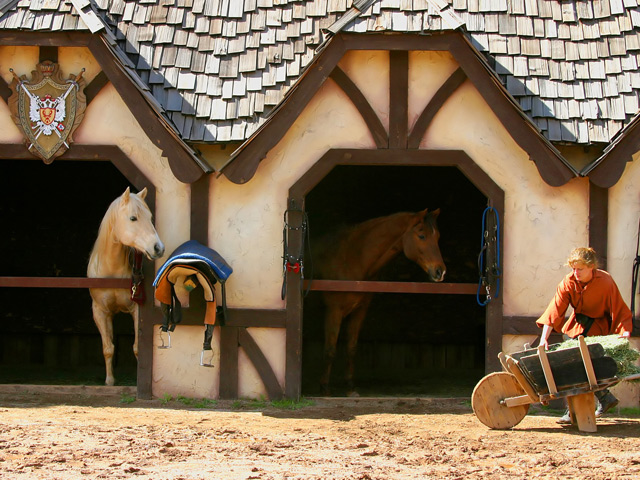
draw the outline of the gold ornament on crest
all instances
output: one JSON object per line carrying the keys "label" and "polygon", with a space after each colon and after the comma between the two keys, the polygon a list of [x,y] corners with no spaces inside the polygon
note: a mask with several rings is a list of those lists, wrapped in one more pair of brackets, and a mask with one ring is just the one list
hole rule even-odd
{"label": "gold ornament on crest", "polygon": [[46,164],[50,164],[55,158],[63,154],[72,142],[72,135],[84,116],[86,101],[84,90],[86,83],[82,77],[84,69],[76,76],[72,74],[65,81],[59,69],[59,64],[47,60],[37,64],[37,70],[32,71],[32,78],[29,82],[26,76],[18,77],[11,68],[10,70],[14,78],[9,87],[14,91],[8,102],[14,121],[26,136],[25,142],[30,152],[43,159]]}

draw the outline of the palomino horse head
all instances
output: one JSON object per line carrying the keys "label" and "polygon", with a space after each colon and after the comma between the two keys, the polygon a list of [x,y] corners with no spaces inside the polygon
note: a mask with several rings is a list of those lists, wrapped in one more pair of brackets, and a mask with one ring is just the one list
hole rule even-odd
{"label": "palomino horse head", "polygon": [[443,281],[446,271],[446,267],[443,261],[438,244],[440,234],[436,222],[440,210],[438,209],[431,212],[427,210],[422,211],[415,214],[415,221],[409,229],[404,234],[402,240],[404,253],[406,257],[420,266],[428,275],[430,279],[435,282],[439,282]]}
{"label": "palomino horse head", "polygon": [[147,194],[147,189],[145,188],[137,194],[131,193],[128,187],[125,192],[121,195],[115,214],[113,226],[113,234],[116,240],[125,245],[144,253],[150,259],[155,259],[161,257],[164,253],[165,248],[156,231],[152,222],[152,213],[144,200]]}

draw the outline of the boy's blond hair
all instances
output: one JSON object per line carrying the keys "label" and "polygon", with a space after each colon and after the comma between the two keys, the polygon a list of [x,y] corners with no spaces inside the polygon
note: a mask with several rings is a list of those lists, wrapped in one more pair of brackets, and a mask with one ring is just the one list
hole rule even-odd
{"label": "boy's blond hair", "polygon": [[596,253],[594,249],[589,247],[580,247],[574,249],[569,256],[567,260],[566,265],[572,268],[577,264],[582,264],[590,268],[598,268],[598,261]]}

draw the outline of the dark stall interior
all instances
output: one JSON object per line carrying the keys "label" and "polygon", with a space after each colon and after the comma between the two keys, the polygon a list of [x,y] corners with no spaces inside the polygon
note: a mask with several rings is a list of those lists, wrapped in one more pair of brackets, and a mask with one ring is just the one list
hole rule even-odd
{"label": "dark stall interior", "polygon": [[[412,396],[416,395],[453,396],[470,395],[476,383],[484,374],[485,307],[479,305],[475,295],[380,293],[374,296],[359,337],[355,371],[355,382],[358,393],[364,396]],[[448,283],[477,283],[479,277],[477,262],[481,241],[482,216],[488,200],[456,167],[408,166],[337,166],[306,196],[305,203],[309,226],[309,245],[342,224],[351,224],[397,212],[441,209],[437,224],[441,234],[439,245],[447,270],[444,281]],[[323,323],[324,307],[321,292],[311,291],[304,297],[302,387],[303,396],[320,394],[319,378],[323,361]],[[426,272],[401,254],[383,269],[378,280],[410,282],[427,282]],[[332,395],[343,395],[347,392],[344,380],[345,358],[343,335],[345,322],[343,322],[331,379]],[[305,259],[305,277],[313,277],[313,257]]]}
{"label": "dark stall interior", "polygon": [[[111,162],[67,161],[58,159],[49,165],[37,160],[0,160],[0,218],[3,233],[0,237],[0,276],[43,277],[86,277],[87,262],[101,221],[110,203],[129,186],[136,190]],[[89,289],[44,288],[0,288],[0,301],[3,307],[0,317],[0,383],[45,384],[71,384],[98,385],[104,383],[104,361],[100,336],[92,317]],[[114,317],[114,341],[116,349],[114,364],[117,385],[136,385],[136,360],[132,350],[134,336],[133,323],[129,315],[119,314]]]}

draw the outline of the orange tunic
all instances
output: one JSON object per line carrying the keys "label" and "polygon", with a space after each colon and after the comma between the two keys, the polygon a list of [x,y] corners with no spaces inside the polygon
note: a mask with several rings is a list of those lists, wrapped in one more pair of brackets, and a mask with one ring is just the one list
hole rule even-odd
{"label": "orange tunic", "polygon": [[[581,313],[596,320],[588,331],[588,336],[619,334],[632,331],[632,316],[630,310],[624,301],[614,280],[608,272],[601,270],[594,270],[592,279],[584,284],[577,281],[572,273],[568,274],[559,284],[555,295],[544,313],[536,322],[539,327],[546,325],[573,338],[583,334],[584,327],[576,321],[576,313]],[[570,304],[574,311],[566,322],[565,314]]]}

